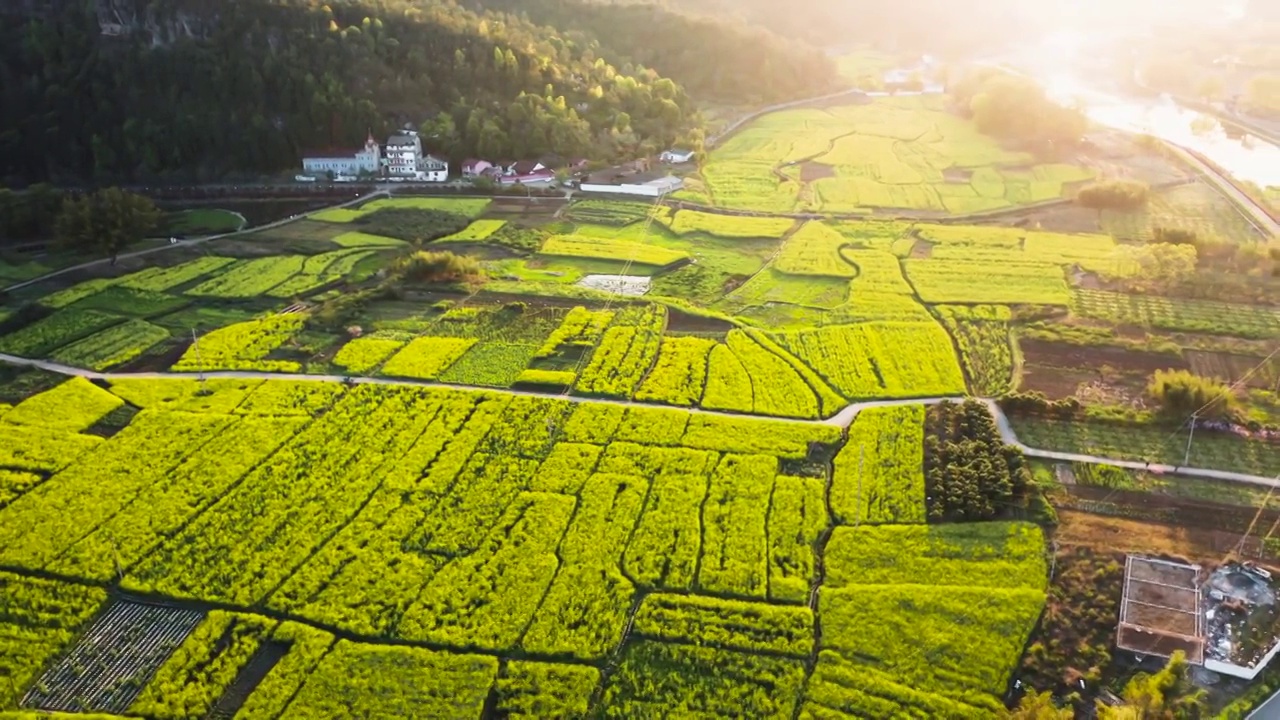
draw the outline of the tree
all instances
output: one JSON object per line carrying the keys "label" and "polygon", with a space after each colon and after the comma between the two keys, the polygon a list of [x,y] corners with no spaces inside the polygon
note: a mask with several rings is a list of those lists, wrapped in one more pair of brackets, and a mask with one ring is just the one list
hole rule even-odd
{"label": "tree", "polygon": [[56,221],[56,235],[60,242],[70,248],[109,255],[114,266],[120,252],[156,229],[161,219],[161,213],[150,199],[118,188],[107,188],[91,194],[65,201]]}
{"label": "tree", "polygon": [[1002,720],[1072,720],[1075,712],[1070,708],[1058,708],[1054,703],[1052,692],[1037,693],[1033,690],[1024,696],[1016,709],[1003,712],[1001,716]]}
{"label": "tree", "polygon": [[1201,418],[1232,418],[1236,413],[1238,402],[1230,387],[1218,381],[1197,375],[1187,370],[1164,370],[1153,373],[1147,388],[1148,394],[1162,406],[1163,412],[1178,419],[1194,413]]}
{"label": "tree", "polygon": [[1076,202],[1083,207],[1098,210],[1135,211],[1145,206],[1149,199],[1150,189],[1146,183],[1127,180],[1111,180],[1091,183],[1080,189],[1075,198]]}
{"label": "tree", "polygon": [[1122,694],[1126,704],[1115,709],[1099,702],[1098,707],[1098,720],[1197,720],[1206,714],[1205,693],[1193,685],[1189,677],[1190,667],[1182,651],[1176,651],[1162,670],[1154,674],[1140,673],[1130,680]]}
{"label": "tree", "polygon": [[1121,261],[1118,264],[1122,270],[1122,274],[1135,279],[1136,283],[1153,287],[1170,287],[1186,280],[1195,274],[1198,260],[1198,251],[1196,245],[1155,242],[1139,246],[1121,246],[1117,250]]}

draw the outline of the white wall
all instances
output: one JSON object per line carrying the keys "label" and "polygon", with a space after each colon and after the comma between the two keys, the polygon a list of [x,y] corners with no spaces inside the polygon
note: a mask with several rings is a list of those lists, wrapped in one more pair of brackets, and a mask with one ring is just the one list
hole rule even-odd
{"label": "white wall", "polygon": [[1264,670],[1280,650],[1280,642],[1276,643],[1264,657],[1259,660],[1253,667],[1244,667],[1209,658],[1205,659],[1203,666],[1208,670],[1248,680],[1252,680]]}
{"label": "white wall", "polygon": [[682,182],[677,182],[665,185],[631,184],[614,185],[608,184],[597,184],[583,183],[580,187],[581,192],[592,192],[657,197],[665,192],[672,192],[682,187]]}

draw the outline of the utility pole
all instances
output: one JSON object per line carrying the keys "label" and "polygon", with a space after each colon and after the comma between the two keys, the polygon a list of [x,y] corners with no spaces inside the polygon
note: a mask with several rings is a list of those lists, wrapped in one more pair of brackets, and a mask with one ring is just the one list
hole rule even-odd
{"label": "utility pole", "polygon": [[858,473],[857,500],[856,504],[857,512],[857,519],[855,522],[855,527],[859,527],[862,518],[865,513],[861,503],[862,476],[863,470],[863,465],[865,454],[865,444],[861,444],[860,449]]}
{"label": "utility pole", "polygon": [[1193,413],[1191,417],[1191,423],[1189,435],[1185,453],[1183,467],[1189,466],[1189,459],[1196,422],[1198,417],[1197,413]]}
{"label": "utility pole", "polygon": [[202,390],[202,392],[207,389],[201,356],[198,343],[198,337],[195,329],[193,326],[192,331],[193,345],[196,355],[198,375]]}

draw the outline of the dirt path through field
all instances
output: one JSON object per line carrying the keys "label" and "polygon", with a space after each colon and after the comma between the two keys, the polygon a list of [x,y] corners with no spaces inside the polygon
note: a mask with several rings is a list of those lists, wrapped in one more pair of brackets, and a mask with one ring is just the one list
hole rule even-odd
{"label": "dirt path through field", "polygon": [[[132,379],[149,379],[153,380],[214,378],[276,380],[405,386],[465,390],[564,400],[574,403],[594,403],[624,406],[651,405],[632,401],[581,397],[556,393],[503,389],[394,378],[275,373],[252,371],[213,371],[201,373],[145,372],[139,373],[102,373],[43,360],[36,360],[0,353],[0,362],[22,367],[34,368],[61,375],[108,381]],[[1280,487],[1280,477],[1267,477],[1222,470],[1174,466],[1031,448],[1019,441],[1005,414],[994,400],[979,398],[989,408],[1004,442],[1020,449],[1029,457],[1061,461],[1111,465],[1131,469],[1142,469],[1153,472],[1251,484],[1266,487]],[[960,396],[893,399],[852,403],[830,418],[815,420],[804,420],[747,415],[694,408],[681,408],[686,412],[697,415],[721,417],[750,422],[787,422],[848,428],[859,412],[868,408],[913,405],[931,405],[965,400]]]}

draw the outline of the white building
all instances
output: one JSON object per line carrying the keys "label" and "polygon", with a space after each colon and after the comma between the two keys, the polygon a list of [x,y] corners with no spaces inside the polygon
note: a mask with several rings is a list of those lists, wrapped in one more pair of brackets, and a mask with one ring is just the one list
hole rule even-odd
{"label": "white building", "polygon": [[421,140],[416,132],[407,131],[390,136],[387,143],[385,164],[388,175],[394,178],[399,177],[416,178],[419,168],[422,163],[423,157]]}
{"label": "white building", "polygon": [[434,182],[445,182],[448,178],[448,174],[449,166],[447,161],[429,154],[422,157],[419,163],[417,176],[419,180]]}
{"label": "white building", "polygon": [[669,175],[647,180],[636,178],[626,182],[606,183],[594,183],[589,180],[582,183],[579,188],[582,192],[633,195],[649,197],[656,197],[678,191],[683,185],[682,179]]}
{"label": "white building", "polygon": [[370,133],[363,149],[336,149],[303,155],[303,170],[306,175],[322,175],[326,174],[345,175],[378,174],[381,169],[381,149]]}
{"label": "white building", "polygon": [[672,149],[663,152],[660,156],[660,160],[665,163],[674,164],[681,164],[690,162],[695,157],[695,152],[686,150]]}

